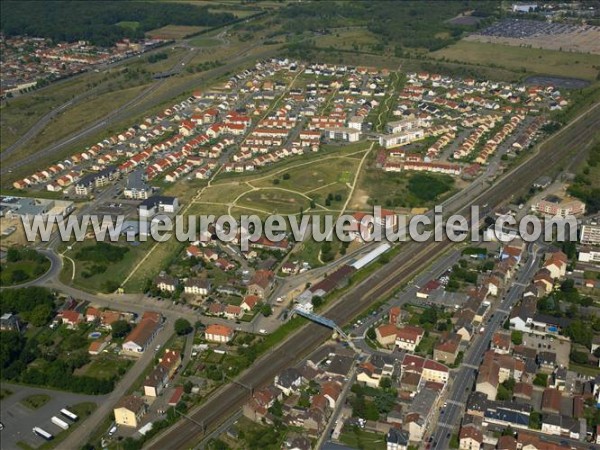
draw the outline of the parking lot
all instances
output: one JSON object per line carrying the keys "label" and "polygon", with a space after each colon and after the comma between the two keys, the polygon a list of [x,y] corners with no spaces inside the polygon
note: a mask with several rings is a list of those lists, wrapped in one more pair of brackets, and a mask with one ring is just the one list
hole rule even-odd
{"label": "parking lot", "polygon": [[545,351],[556,353],[556,363],[560,366],[568,367],[569,361],[569,356],[571,348],[570,341],[546,336],[541,336],[533,334],[523,334],[523,345],[527,347],[535,349],[539,352]]}
{"label": "parking lot", "polygon": [[468,37],[468,39],[489,42],[502,43],[512,45],[531,45],[537,48],[543,48],[555,50],[599,54],[600,50],[598,43],[600,39],[600,27],[589,25],[574,25],[562,23],[517,19],[504,19]]}
{"label": "parking lot", "polygon": [[[8,384],[3,383],[1,388],[10,390],[12,394],[2,400],[2,407],[0,413],[1,421],[4,427],[1,433],[2,448],[18,448],[18,443],[23,442],[35,449],[45,442],[43,438],[39,437],[32,432],[33,427],[39,427],[55,436],[63,430],[51,422],[52,416],[60,417],[60,409],[84,402],[92,402],[98,404],[104,400],[107,396],[93,396]],[[51,397],[49,401],[38,409],[30,409],[21,403],[23,399],[36,394],[46,394]]]}

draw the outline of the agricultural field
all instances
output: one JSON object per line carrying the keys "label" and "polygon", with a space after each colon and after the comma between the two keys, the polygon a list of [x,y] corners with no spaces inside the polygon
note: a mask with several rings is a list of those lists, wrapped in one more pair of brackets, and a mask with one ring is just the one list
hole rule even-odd
{"label": "agricultural field", "polygon": [[428,54],[433,58],[501,68],[529,73],[581,78],[588,80],[595,80],[598,74],[598,56],[586,54],[561,52],[562,51],[510,46],[506,45],[476,42],[462,40],[455,44]]}

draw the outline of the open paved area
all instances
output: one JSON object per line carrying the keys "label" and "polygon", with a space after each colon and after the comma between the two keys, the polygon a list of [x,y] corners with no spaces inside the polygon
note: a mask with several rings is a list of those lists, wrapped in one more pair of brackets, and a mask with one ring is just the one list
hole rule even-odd
{"label": "open paved area", "polygon": [[[32,428],[37,426],[54,435],[58,434],[62,430],[51,422],[51,416],[60,416],[60,409],[84,402],[91,402],[99,404],[105,400],[106,396],[95,396],[72,393],[3,383],[1,389],[7,389],[13,393],[2,400],[2,406],[0,410],[0,418],[4,427],[1,433],[1,447],[8,449],[18,448],[17,442],[23,442],[35,448],[44,443],[43,439],[33,434]],[[38,409],[30,409],[20,402],[24,399],[35,394],[45,394],[50,396],[50,400]]]}

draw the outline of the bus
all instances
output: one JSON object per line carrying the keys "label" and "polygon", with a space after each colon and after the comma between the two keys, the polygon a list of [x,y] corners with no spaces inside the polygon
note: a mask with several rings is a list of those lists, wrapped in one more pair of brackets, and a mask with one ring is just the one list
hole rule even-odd
{"label": "bus", "polygon": [[48,441],[52,440],[53,439],[53,435],[38,427],[34,427],[32,430],[34,434],[35,434],[43,438]]}
{"label": "bus", "polygon": [[54,415],[51,419],[52,423],[56,425],[64,430],[66,430],[68,429],[70,425],[66,422],[59,418],[55,416]]}
{"label": "bus", "polygon": [[60,413],[64,416],[75,422],[76,421],[78,420],[78,416],[73,413],[65,408],[64,408],[60,410]]}

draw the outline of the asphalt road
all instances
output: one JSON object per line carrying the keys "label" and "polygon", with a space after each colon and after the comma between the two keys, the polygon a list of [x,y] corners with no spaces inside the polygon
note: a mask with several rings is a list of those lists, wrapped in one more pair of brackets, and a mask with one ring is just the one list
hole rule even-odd
{"label": "asphalt road", "polygon": [[[504,203],[523,189],[528,188],[534,179],[556,168],[577,149],[587,144],[595,135],[600,126],[599,104],[595,106],[566,126],[540,147],[538,152],[499,180],[493,188],[468,201],[462,212],[471,204],[487,204],[493,207]],[[324,314],[341,326],[347,323],[379,299],[394,292],[399,286],[414,277],[418,271],[451,246],[452,242],[445,240],[440,242],[406,244],[402,252],[385,266],[332,303]],[[189,414],[196,421],[182,420],[170,429],[150,442],[148,448],[158,449],[171,448],[188,448],[202,436],[207,428],[217,426],[246,401],[250,393],[240,385],[231,383]],[[276,374],[301,358],[331,335],[331,331],[311,323],[291,335],[276,348],[264,355],[239,377],[242,384],[258,387],[271,381]],[[204,423],[201,428],[194,422]]]}

